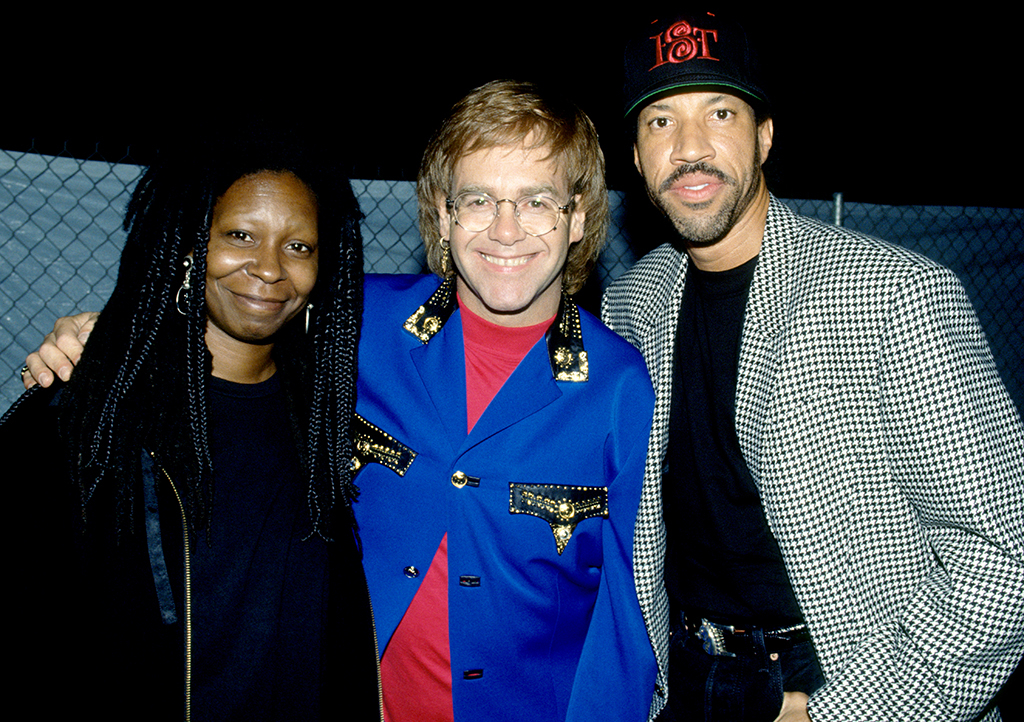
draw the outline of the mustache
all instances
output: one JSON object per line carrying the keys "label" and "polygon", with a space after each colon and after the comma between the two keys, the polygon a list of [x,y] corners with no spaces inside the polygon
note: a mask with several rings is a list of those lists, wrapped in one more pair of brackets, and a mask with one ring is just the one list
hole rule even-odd
{"label": "mustache", "polygon": [[736,181],[732,178],[717,168],[704,161],[701,161],[696,163],[680,165],[659,187],[659,192],[662,193],[669,191],[674,185],[688,175],[699,173],[711,176],[723,183],[731,185],[735,185]]}

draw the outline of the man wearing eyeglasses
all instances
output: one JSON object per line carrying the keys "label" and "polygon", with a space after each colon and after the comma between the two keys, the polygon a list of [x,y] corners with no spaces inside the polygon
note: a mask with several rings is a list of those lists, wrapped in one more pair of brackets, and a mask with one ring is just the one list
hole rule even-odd
{"label": "man wearing eyeglasses", "polygon": [[583,283],[605,237],[607,201],[601,152],[593,125],[576,107],[541,96],[529,83],[497,82],[479,88],[457,104],[426,149],[418,180],[420,228],[435,277],[381,276],[367,278],[357,410],[367,427],[359,448],[387,447],[383,455],[363,454],[357,484],[363,490],[355,509],[365,547],[365,564],[381,643],[385,710],[390,720],[546,720],[645,719],[654,693],[655,663],[633,583],[632,544],[654,395],[640,354],[568,299]]}
{"label": "man wearing eyeglasses", "polygon": [[602,155],[592,123],[576,107],[540,95],[529,83],[497,82],[479,88],[457,104],[426,149],[418,180],[420,226],[433,276],[375,276],[367,277],[358,384],[360,496],[355,508],[365,549],[364,561],[381,645],[384,704],[388,720],[646,720],[655,688],[655,664],[632,578],[633,538],[654,397],[641,355],[568,299],[584,282],[604,240],[607,211]]}
{"label": "man wearing eyeglasses", "polygon": [[[583,285],[604,241],[608,208],[603,156],[591,121],[573,105],[542,95],[530,84],[505,81],[484,85],[459,102],[426,149],[418,181],[420,227],[433,276],[367,276],[360,346],[354,468],[361,493],[355,505],[380,650],[384,717],[391,722],[443,720],[646,720],[655,692],[656,663],[633,581],[633,543],[654,399],[641,354],[568,298]],[[40,358],[31,358],[33,379],[41,373]]]}

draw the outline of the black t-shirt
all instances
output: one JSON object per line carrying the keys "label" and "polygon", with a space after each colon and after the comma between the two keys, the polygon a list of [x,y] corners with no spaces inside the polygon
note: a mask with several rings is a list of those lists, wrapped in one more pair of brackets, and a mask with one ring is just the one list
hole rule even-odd
{"label": "black t-shirt", "polygon": [[320,537],[312,535],[307,500],[307,484],[302,474],[286,397],[276,376],[260,384],[244,385],[210,378],[209,435],[214,473],[214,500],[208,544],[204,534],[193,547],[194,608],[193,613],[193,716],[197,719],[315,719],[318,715],[327,606],[327,545]]}
{"label": "black t-shirt", "polygon": [[743,317],[757,258],[737,268],[722,272],[703,272],[690,262],[678,323],[669,443],[663,482],[663,491],[668,542],[665,578],[673,609],[721,621],[755,624],[770,628],[789,626],[803,621],[776,542],[767,525],[756,486],[742,456],[735,426],[735,398]]}

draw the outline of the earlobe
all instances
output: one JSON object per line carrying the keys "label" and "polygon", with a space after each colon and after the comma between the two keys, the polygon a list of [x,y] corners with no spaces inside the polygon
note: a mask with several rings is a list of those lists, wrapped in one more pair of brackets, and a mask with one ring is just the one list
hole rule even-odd
{"label": "earlobe", "polygon": [[448,237],[450,234],[450,218],[447,207],[446,199],[440,196],[437,202],[438,216],[438,232],[441,237]]}
{"label": "earlobe", "polygon": [[638,147],[636,143],[634,143],[633,146],[634,164],[637,170],[642,176],[643,174],[641,166],[639,154]]}
{"label": "earlobe", "polygon": [[574,201],[577,209],[572,212],[571,217],[571,224],[569,238],[570,245],[577,243],[583,238],[585,230],[585,221],[586,215],[585,211],[579,209],[580,197],[577,196]]}

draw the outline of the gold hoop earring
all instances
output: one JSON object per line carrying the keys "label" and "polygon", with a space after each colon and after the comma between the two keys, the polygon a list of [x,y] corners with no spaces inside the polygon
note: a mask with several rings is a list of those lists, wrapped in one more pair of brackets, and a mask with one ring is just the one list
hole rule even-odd
{"label": "gold hoop earring", "polygon": [[449,273],[450,244],[448,240],[442,237],[439,240],[442,251],[441,266],[441,276],[447,277]]}

